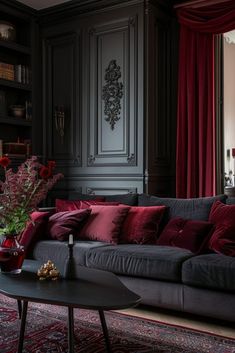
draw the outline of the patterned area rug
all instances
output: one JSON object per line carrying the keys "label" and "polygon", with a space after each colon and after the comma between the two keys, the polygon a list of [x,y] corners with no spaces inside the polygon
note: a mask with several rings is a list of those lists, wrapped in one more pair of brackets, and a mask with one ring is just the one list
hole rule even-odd
{"label": "patterned area rug", "polygon": [[[113,353],[148,353],[152,352],[159,353],[235,353],[235,340],[177,326],[167,324],[147,319],[143,319],[131,316],[113,312],[106,312],[105,314]],[[55,306],[31,303],[29,304],[23,353],[67,353],[67,313],[66,308]],[[75,309],[75,353],[105,353],[104,341],[98,314],[94,311]],[[16,353],[19,329],[19,322],[16,301],[0,295],[0,353]]]}

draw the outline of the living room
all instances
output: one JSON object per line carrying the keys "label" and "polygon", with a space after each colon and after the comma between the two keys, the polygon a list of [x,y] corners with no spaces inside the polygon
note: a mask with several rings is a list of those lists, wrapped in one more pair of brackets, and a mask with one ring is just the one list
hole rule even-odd
{"label": "living room", "polygon": [[[224,178],[223,111],[218,101],[222,98],[221,46],[222,34],[232,30],[232,20],[224,21],[221,28],[200,29],[200,22],[188,24],[196,12],[199,17],[206,13],[206,25],[210,25],[210,6],[216,6],[219,19],[234,11],[234,2],[227,0],[153,1],[133,0],[73,0],[69,1],[1,0],[0,43],[0,154],[10,158],[16,169],[27,156],[36,155],[45,166],[48,161],[56,161],[56,172],[64,174],[50,192],[44,206],[57,208],[57,212],[65,212],[65,206],[71,211],[78,200],[83,209],[87,200],[110,203],[109,210],[119,207],[125,213],[127,208],[163,207],[167,212],[158,216],[161,221],[158,225],[161,230],[171,218],[178,217],[217,224],[219,218],[226,218],[220,202],[233,209],[234,200],[226,195]],[[176,253],[174,249],[153,251],[144,239],[134,240],[130,246],[122,239],[118,256],[113,241],[87,248],[87,244],[74,244],[74,254],[80,258],[75,266],[85,266],[116,273],[123,284],[142,298],[143,304],[153,306],[152,310],[133,311],[134,315],[146,317],[199,330],[205,325],[204,330],[228,339],[226,350],[233,349],[234,327],[233,317],[234,275],[230,275],[234,267],[234,239],[229,237],[220,249],[216,242],[216,257],[220,251],[226,260],[213,279],[214,267],[208,271],[209,278],[197,279],[196,258],[188,250],[197,255],[200,247],[182,249]],[[45,264],[49,259],[58,264],[61,273],[68,251],[68,233],[61,243],[57,232],[54,239],[39,241],[30,255]],[[153,267],[163,266],[161,271],[149,271],[148,265],[143,263],[143,251]],[[175,267],[163,267],[172,266],[163,259],[176,256]],[[188,25],[196,34],[196,39],[183,31]],[[119,351],[141,351],[144,347],[133,348],[129,346]],[[216,50],[207,37],[203,38],[204,30],[216,43]],[[128,233],[134,221],[122,225]],[[202,223],[203,233],[209,232],[210,225]],[[88,241],[108,242],[102,236]],[[205,352],[196,346],[187,352]],[[155,336],[145,351],[152,352],[150,346],[155,344]],[[176,204],[172,200],[176,197],[184,200]],[[210,337],[201,335],[201,344]],[[215,258],[207,254],[211,266]],[[139,258],[130,265],[128,258]],[[212,345],[211,352],[216,353],[218,348]],[[192,87],[187,84],[190,76],[193,82]],[[90,203],[89,208],[103,207]],[[204,45],[193,47],[198,40]],[[217,202],[216,217],[213,204]],[[182,265],[184,275],[178,272]],[[124,263],[118,262],[121,254]],[[100,227],[93,224],[93,231]],[[198,198],[195,204],[191,198]],[[181,346],[179,353],[185,352]],[[160,306],[159,313],[154,312]],[[49,314],[54,315],[54,308]],[[203,304],[201,309],[198,300]]]}

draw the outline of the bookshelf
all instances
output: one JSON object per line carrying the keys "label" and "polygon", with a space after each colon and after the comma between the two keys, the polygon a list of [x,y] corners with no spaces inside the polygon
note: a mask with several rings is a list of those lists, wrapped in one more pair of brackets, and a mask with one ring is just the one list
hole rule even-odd
{"label": "bookshelf", "polygon": [[[15,28],[15,35],[14,39],[10,38],[3,38],[0,31],[0,142],[0,155],[8,153],[7,146],[12,143],[27,144],[27,150],[31,152],[32,138],[32,79],[32,50],[31,27],[32,23],[30,17],[25,16],[21,17],[16,11],[10,11],[4,6],[0,8],[0,22],[8,23]],[[12,155],[13,159],[23,158],[22,152],[18,157],[17,153]],[[24,155],[27,156],[28,152]]]}

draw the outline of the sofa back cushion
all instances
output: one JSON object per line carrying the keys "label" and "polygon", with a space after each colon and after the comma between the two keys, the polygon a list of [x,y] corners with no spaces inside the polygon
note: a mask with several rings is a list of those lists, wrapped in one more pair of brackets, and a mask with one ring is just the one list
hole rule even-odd
{"label": "sofa back cushion", "polygon": [[165,206],[158,206],[142,207],[134,206],[131,207],[125,220],[121,231],[120,238],[120,243],[150,244],[156,243],[157,235],[162,217],[166,208]]}
{"label": "sofa back cushion", "polygon": [[169,198],[161,198],[145,194],[140,194],[138,201],[139,206],[150,206],[157,205],[159,206],[164,205],[168,208],[164,214],[163,220],[163,224],[166,225],[171,218],[180,217],[186,219],[197,220],[201,220],[208,221],[209,216],[211,207],[214,202],[218,200],[225,203],[227,196],[225,195],[219,195],[211,197],[193,198],[189,199]]}
{"label": "sofa back cushion", "polygon": [[157,245],[173,246],[190,250],[194,253],[198,253],[203,251],[205,247],[212,230],[213,224],[206,221],[188,220],[179,217],[177,218],[172,218],[163,230],[159,237],[157,241]]}
{"label": "sofa back cushion", "polygon": [[30,216],[31,219],[27,224],[24,230],[19,237],[18,242],[22,245],[24,245],[26,255],[29,254],[36,242],[40,239],[44,238],[46,233],[47,225],[49,217],[51,214],[51,212],[44,212],[34,211]]}
{"label": "sofa back cushion", "polygon": [[134,193],[135,194],[126,194],[108,195],[104,195],[105,199],[105,201],[110,202],[118,202],[119,204],[123,204],[131,206],[137,206],[138,204],[138,194]]}
{"label": "sofa back cushion", "polygon": [[209,248],[215,252],[225,254],[223,255],[235,256],[235,205],[226,205],[218,201],[213,204],[211,210],[209,220],[215,225],[215,229],[210,239],[209,244]]}
{"label": "sofa back cushion", "polygon": [[55,200],[55,204],[56,212],[72,211],[74,210],[85,209],[90,207],[90,205],[95,205],[101,203],[99,202],[104,202],[104,199],[102,198],[94,200],[71,200],[57,199]]}
{"label": "sofa back cushion", "polygon": [[117,244],[121,229],[121,228],[130,208],[129,206],[125,206],[121,205],[114,206],[110,205],[111,206],[97,205],[90,205],[91,214],[83,227],[78,235],[82,239],[86,239],[98,241],[102,241],[110,243]]}

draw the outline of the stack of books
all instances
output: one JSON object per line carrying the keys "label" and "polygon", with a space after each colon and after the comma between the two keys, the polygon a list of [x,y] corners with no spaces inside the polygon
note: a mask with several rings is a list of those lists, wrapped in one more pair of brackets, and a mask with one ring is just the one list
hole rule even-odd
{"label": "stack of books", "polygon": [[13,64],[3,63],[5,62],[0,62],[0,78],[13,81],[15,80],[15,73],[14,66]]}
{"label": "stack of books", "polygon": [[15,81],[24,84],[30,84],[31,80],[31,71],[29,67],[30,66],[19,64],[15,65],[2,62],[0,62],[0,78],[12,81]]}

